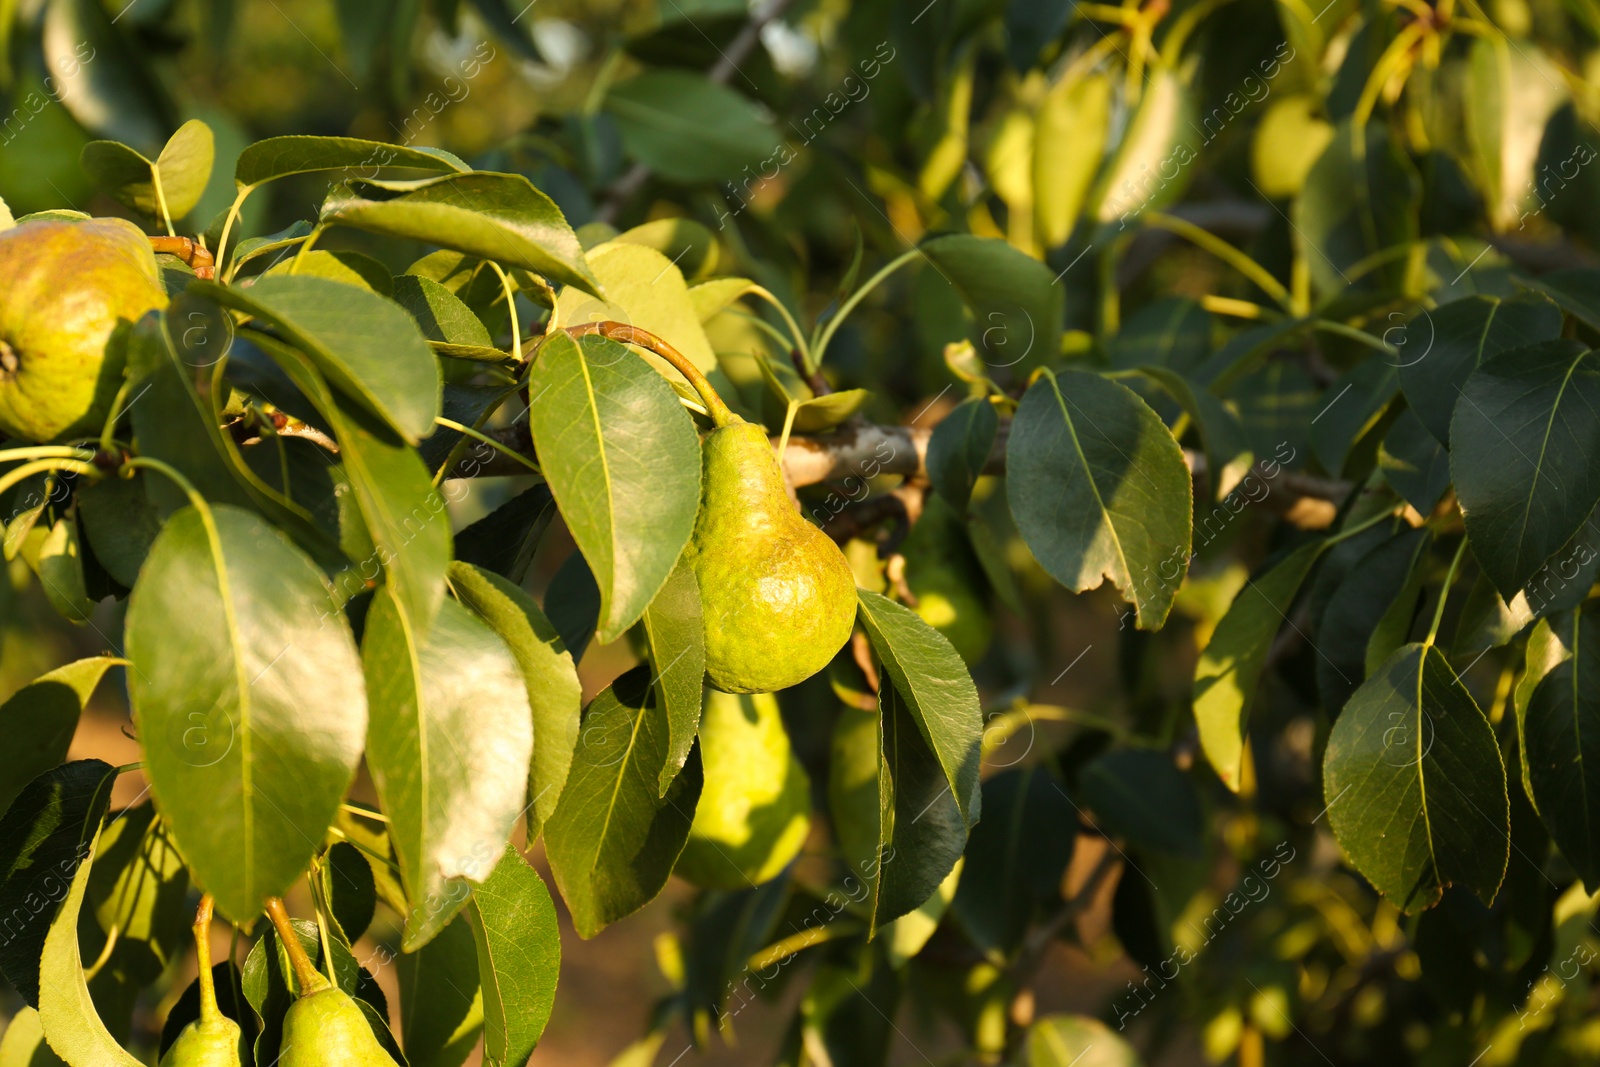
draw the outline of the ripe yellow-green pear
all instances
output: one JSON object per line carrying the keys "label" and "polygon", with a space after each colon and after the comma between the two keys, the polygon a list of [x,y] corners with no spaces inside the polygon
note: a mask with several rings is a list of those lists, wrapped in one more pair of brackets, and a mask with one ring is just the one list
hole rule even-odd
{"label": "ripe yellow-green pear", "polygon": [[40,443],[98,433],[122,379],[121,337],[130,323],[168,302],[148,238],[135,225],[116,218],[77,222],[36,219],[0,233],[0,433]]}
{"label": "ripe yellow-green pear", "polygon": [[747,423],[723,407],[703,445],[703,496],[697,524],[687,553],[698,581],[704,612],[707,676],[714,687],[728,693],[767,693],[795,685],[823,669],[851,636],[856,612],[855,582],[841,549],[824,533],[802,517],[786,493],[784,477],[762,426]]}
{"label": "ripe yellow-green pear", "polygon": [[944,635],[967,664],[975,662],[986,652],[993,636],[993,617],[986,598],[987,583],[967,536],[960,513],[935,494],[927,498],[922,513],[900,550],[905,560],[905,583],[917,600],[915,610],[924,621]]}
{"label": "ripe yellow-green pear", "polygon": [[795,757],[779,714],[777,699],[770,694],[736,695],[711,691],[698,733],[706,778],[687,842],[674,871],[693,884],[708,888],[741,889],[775,878],[793,859],[805,841],[810,821],[810,785],[808,775]]}
{"label": "ripe yellow-green pear", "polygon": [[160,1067],[240,1067],[242,1062],[240,1050],[242,1035],[239,1025],[231,1019],[220,1015],[210,1020],[198,1019],[186,1025],[160,1061]]}

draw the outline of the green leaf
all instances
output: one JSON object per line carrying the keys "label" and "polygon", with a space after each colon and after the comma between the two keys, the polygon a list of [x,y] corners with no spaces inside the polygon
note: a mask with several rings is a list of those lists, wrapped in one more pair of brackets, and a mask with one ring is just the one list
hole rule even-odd
{"label": "green leaf", "polygon": [[1418,238],[1421,185],[1414,168],[1383,123],[1366,124],[1363,144],[1356,144],[1357,128],[1346,118],[1308,175],[1300,196],[1295,199],[1291,212],[1293,229],[1318,294],[1329,297],[1354,284],[1388,290],[1398,289],[1406,266],[1401,255],[1376,268],[1362,262]]}
{"label": "green leaf", "polygon": [[288,249],[298,245],[310,235],[313,229],[312,225],[304,220],[297,220],[284,229],[276,233],[247,239],[239,242],[234,249],[228,251],[229,266],[236,272],[248,261],[261,257],[274,255],[273,265],[282,259]]}
{"label": "green leaf", "polygon": [[1323,760],[1324,788],[1330,822],[1339,844],[1354,867],[1405,913],[1414,913],[1437,903],[1446,885],[1454,884],[1470,890],[1487,905],[1493,902],[1504,875],[1509,854],[1509,812],[1504,769],[1492,727],[1437,648],[1412,643],[1399,649],[1357,690],[1334,725]]}
{"label": "green leaf", "polygon": [[547,484],[540,483],[522,492],[455,535],[455,559],[493,572],[517,584],[522,582],[531,564],[533,555],[557,510]]}
{"label": "green leaf", "polygon": [[1408,408],[1400,414],[1388,428],[1378,455],[1378,466],[1385,480],[1422,515],[1430,515],[1450,484],[1449,458],[1444,446],[1432,436],[1412,409]]}
{"label": "green leaf", "polygon": [[1143,1062],[1132,1046],[1100,1020],[1080,1015],[1052,1015],[1036,1020],[1029,1030],[1021,1067],[1143,1067]]}
{"label": "green leaf", "polygon": [[256,142],[241,153],[235,166],[235,182],[241,189],[296,174],[338,170],[376,173],[379,168],[401,168],[439,172],[465,172],[471,169],[449,153],[434,149],[408,147],[346,137],[307,136],[280,136]]}
{"label": "green leaf", "polygon": [[[1543,212],[1546,198],[1535,195],[1540,142],[1550,115],[1568,96],[1557,68],[1538,49],[1530,50],[1504,38],[1475,38],[1471,43],[1461,92],[1468,146],[1491,221],[1497,231],[1520,229],[1527,215]],[[1538,206],[1523,210],[1530,199]]]}
{"label": "green leaf", "polygon": [[1301,546],[1241,589],[1217,625],[1196,666],[1192,700],[1202,750],[1223,783],[1236,793],[1240,787],[1244,747],[1251,711],[1273,640],[1288,616],[1291,605],[1327,542],[1319,541]]}
{"label": "green leaf", "polygon": [[400,989],[400,1016],[402,1023],[402,1042],[411,1067],[459,1067],[472,1052],[483,1030],[484,1005],[479,983],[478,954],[472,930],[464,917],[451,921],[434,939],[414,953],[402,954],[396,962]]}
{"label": "green leaf", "polygon": [[246,290],[200,281],[191,286],[195,292],[270,323],[282,331],[285,338],[301,349],[330,383],[414,443],[431,433],[440,408],[441,380],[437,362],[422,337],[414,320],[394,303],[375,294],[323,278],[285,275],[260,278]]}
{"label": "green leaf", "polygon": [[121,203],[147,216],[158,217],[165,214],[173,223],[188,215],[200,201],[209,180],[215,153],[212,131],[203,121],[192,119],[175,131],[154,163],[130,147],[111,141],[93,141],[83,147],[80,159],[83,169],[95,185]]}
{"label": "green leaf", "polygon": [[1039,767],[1009,769],[984,781],[986,819],[974,829],[966,847],[965,863],[953,904],[955,916],[969,936],[983,951],[1008,953],[1019,947],[1028,928],[1048,906],[1061,900],[1061,885],[1077,838],[1078,812],[1047,769]]}
{"label": "green leaf", "polygon": [[0,734],[6,738],[7,758],[0,770],[0,812],[4,811],[33,779],[64,762],[81,714],[108,669],[128,663],[124,660],[101,655],[67,664],[44,674],[18,690],[0,706]]}
{"label": "green leaf", "polygon": [[368,613],[362,651],[372,712],[367,741],[367,759],[389,827],[411,910],[405,917],[404,949],[412,951],[432,938],[464,904],[472,884],[487,879],[524,807],[533,745],[532,713],[520,665],[494,631],[460,604],[446,600],[426,637],[419,637],[387,591],[379,591]]}
{"label": "green leaf", "polygon": [[0,1067],[70,1067],[56,1055],[45,1040],[37,1009],[25,1006],[12,1016],[0,1041]]}
{"label": "green leaf", "polygon": [[394,278],[393,297],[416,321],[423,335],[429,341],[459,345],[492,348],[492,338],[483,323],[459,297],[441,284],[429,278],[408,274]]}
{"label": "green leaf", "polygon": [[[1558,848],[1584,880],[1586,887],[1600,884],[1600,738],[1600,694],[1595,685],[1596,672],[1600,672],[1600,630],[1596,630],[1597,612],[1592,608],[1567,612],[1548,620],[1553,639],[1549,645],[1561,653],[1559,661],[1538,672],[1530,692],[1517,705],[1517,724],[1527,790]],[[1531,665],[1537,656],[1531,639],[1528,652]]]}
{"label": "green leaf", "polygon": [[[1586,269],[1570,269],[1549,273],[1533,281],[1518,279],[1519,283],[1535,289],[1551,298],[1563,310],[1592,328],[1600,329],[1600,270]],[[1523,345],[1535,338],[1522,338]]]}
{"label": "green leaf", "polygon": [[1104,831],[1124,838],[1132,844],[1193,859],[1202,858],[1205,846],[1200,799],[1191,779],[1174,765],[1168,753],[1151,749],[1129,748],[1114,750],[1096,758],[1081,770],[1078,781],[1082,799]]}
{"label": "green leaf", "polygon": [[1409,406],[1439,443],[1448,447],[1452,414],[1468,378],[1481,362],[1511,348],[1558,337],[1563,320],[1558,307],[1541,297],[1526,295],[1507,300],[1486,296],[1466,297],[1420,313],[1399,331],[1385,331],[1390,341],[1404,341],[1399,358],[1399,376]]}
{"label": "green leaf", "polygon": [[667,717],[649,683],[649,667],[638,667],[622,676],[593,701],[586,712],[573,768],[556,811],[545,829],[546,848],[552,872],[581,938],[590,939],[609,924],[638,910],[661,891],[686,841],[702,785],[699,761],[692,757],[662,798],[658,781],[670,744]]}
{"label": "green leaf", "polygon": [[445,570],[451,554],[451,532],[445,503],[416,452],[364,410],[342,406],[310,360],[300,352],[261,334],[251,339],[268,353],[302,393],[311,398],[333,431],[340,449],[341,467],[355,498],[365,530],[375,549],[369,556],[358,560],[338,580],[344,600],[360,591],[381,570],[416,632],[424,633],[431,623],[445,592]]}
{"label": "green leaf", "polygon": [[959,512],[966,512],[973,487],[985,468],[998,431],[999,419],[993,405],[985,398],[965,400],[934,427],[927,446],[926,467],[931,485]]}
{"label": "green leaf", "polygon": [[151,551],[129,603],[126,627],[129,693],[151,791],[198,883],[233,921],[249,922],[259,913],[263,897],[282,894],[308,866],[355,772],[367,726],[366,700],[355,642],[331,603],[320,570],[279,532],[255,514],[219,505],[207,513],[188,508],[171,517]]}
{"label": "green leaf", "polygon": [[746,166],[777,163],[779,153],[785,151],[774,129],[750,101],[737,92],[696,73],[674,69],[652,69],[610,88],[604,107],[615,120],[628,154],[668,179],[684,183],[736,180]]}
{"label": "green leaf", "polygon": [[792,429],[795,433],[821,433],[841,425],[856,415],[871,398],[873,393],[865,389],[848,389],[808,398],[798,403]]}
{"label": "green leaf", "polygon": [[697,580],[691,568],[681,560],[646,610],[643,618],[647,652],[653,672],[652,684],[667,715],[669,742],[666,761],[660,772],[658,793],[663,797],[689,756],[701,719],[705,667],[704,624]]}
{"label": "green leaf", "polygon": [[87,848],[47,934],[39,962],[38,1005],[42,1027],[53,1050],[69,1063],[113,1067],[140,1067],[140,1062],[123,1050],[100,1020],[86,982],[78,942],[78,921],[92,868],[98,833],[98,819],[88,835]]}
{"label": "green leaf", "polygon": [[542,879],[514,848],[508,849],[486,882],[474,892],[469,913],[476,947],[484,1018],[485,1062],[496,1067],[528,1063],[553,1009],[560,964],[560,940],[555,906]]}
{"label": "green leaf", "polygon": [[602,593],[598,635],[602,643],[614,640],[638,619],[665,582],[693,532],[700,496],[699,442],[692,421],[665,380],[624,346],[600,337],[584,337],[580,343],[558,330],[541,345],[529,378],[531,435],[561,512]]}
{"label": "green leaf", "polygon": [[35,568],[46,596],[57,613],[70,622],[79,625],[87,625],[97,602],[87,592],[83,557],[78,534],[78,524],[72,516],[66,515],[58,519],[51,527],[39,546]]}
{"label": "green leaf", "polygon": [[1033,146],[1032,177],[1034,223],[1039,240],[1048,248],[1066,243],[1080,216],[1102,158],[1112,104],[1112,78],[1102,74],[1091,74],[1078,78],[1060,80],[1043,99],[1037,111]]}
{"label": "green leaf", "polygon": [[429,243],[499,263],[503,267],[521,267],[559,283],[598,293],[599,287],[573,231],[554,202],[522,175],[477,172],[406,182],[351,181],[333,188],[322,205],[320,222],[341,224],[383,235]]}
{"label": "green leaf", "polygon": [[[94,841],[108,811],[116,770],[102,761],[90,759],[63,764],[31,780],[0,818],[0,914],[7,916],[6,940],[0,944],[0,971],[29,1005],[40,1006],[41,958],[52,923]],[[71,927],[76,930],[76,910]]]}
{"label": "green leaf", "polygon": [[1188,165],[1196,155],[1187,138],[1194,108],[1190,92],[1178,74],[1169,69],[1153,74],[1124,129],[1123,135],[1102,173],[1092,194],[1095,216],[1101,223],[1118,223],[1118,230],[1125,228],[1130,217],[1177,200],[1188,180]]}
{"label": "green leaf", "polygon": [[979,769],[983,716],[976,689],[964,663],[946,639],[909,609],[868,590],[858,589],[858,616],[881,663],[938,764],[967,829],[977,823],[980,815]]}
{"label": "green leaf", "polygon": [[1097,587],[1108,576],[1136,609],[1139,629],[1160,629],[1189,564],[1191,537],[1192,485],[1182,451],[1158,416],[1133,391],[1091,373],[1045,374],[1029,388],[1017,409],[1007,447],[1007,497],[1021,535],[1045,570],[1074,593]]}
{"label": "green leaf", "polygon": [[937,891],[961,857],[980,808],[975,796],[963,807],[960,793],[953,792],[936,748],[929,748],[920,715],[896,686],[881,686],[879,693],[879,714],[882,721],[882,786],[892,795],[892,810],[884,821],[892,827],[889,846],[882,857],[876,905],[872,918],[874,926],[895,920],[916,910]]}
{"label": "green leaf", "polygon": [[847,872],[868,890],[860,902],[869,919],[869,928],[875,928],[881,899],[883,866],[891,853],[894,827],[893,777],[883,775],[883,719],[877,707],[861,707],[845,704],[839,712],[832,735],[828,797],[832,825]]}
{"label": "green leaf", "polygon": [[1589,459],[1600,452],[1600,358],[1577,341],[1555,340],[1513,349],[1485,361],[1466,381],[1451,426],[1451,470],[1474,554],[1503,596],[1510,598],[1580,529],[1600,501],[1600,466]]}
{"label": "green leaf", "polygon": [[450,565],[450,582],[457,597],[495,631],[508,646],[522,674],[532,712],[534,742],[528,790],[533,802],[529,811],[529,841],[534,840],[555,809],[570,769],[578,738],[582,704],[582,689],[571,657],[552,624],[527,593],[504,578],[459,561]]}
{"label": "green leaf", "polygon": [[320,866],[320,881],[323,898],[327,901],[335,932],[348,944],[353,944],[365,934],[375,915],[377,892],[375,876],[367,857],[350,841],[339,841],[327,850]]}
{"label": "green leaf", "polygon": [[[691,219],[678,217],[657,219],[631,228],[612,238],[611,243],[628,243],[646,246],[663,254],[679,268],[687,278],[700,278],[712,273],[717,266],[718,248],[716,235],[707,227]],[[731,279],[718,279],[724,283]]]}
{"label": "green leaf", "polygon": [[352,250],[336,250],[314,249],[277,263],[261,273],[258,278],[284,277],[321,278],[362,289],[385,298],[392,297],[394,280],[387,267],[371,257]]}
{"label": "green leaf", "polygon": [[97,560],[116,581],[130,589],[136,584],[139,570],[160,529],[161,518],[146,492],[146,475],[136,471],[133,477],[105,478],[91,484],[78,486],[75,492],[79,518],[85,536]]}
{"label": "green leaf", "polygon": [[1186,377],[1166,367],[1140,366],[1137,371],[1153,381],[1179,403],[1199,429],[1205,448],[1207,473],[1213,499],[1220,501],[1227,497],[1252,470],[1255,462],[1255,454],[1248,435],[1238,416],[1210,391],[1194,387]]}
{"label": "green leaf", "polygon": [[1022,380],[1027,368],[1053,361],[1059,352],[1063,317],[1064,295],[1049,268],[1000,239],[958,234],[932,239],[919,247],[930,263],[955,289],[974,317],[971,332],[977,354],[990,370],[1010,368],[1013,380]]}
{"label": "green leaf", "polygon": [[[191,933],[194,911],[188,899],[189,881],[186,866],[164,825],[158,821],[153,805],[146,804],[120,812],[109,820],[102,834],[86,898],[103,941],[115,934],[116,942],[111,967],[123,978],[142,985],[152,983],[193,944]],[[84,944],[93,957],[104,945]]]}
{"label": "green leaf", "polygon": [[[1369,651],[1384,623],[1398,616],[1409,624],[1420,588],[1422,564],[1433,541],[1428,529],[1402,529],[1362,554],[1348,573],[1342,576],[1322,611],[1316,633],[1316,681],[1323,708],[1331,717],[1338,714],[1369,673]],[[1376,669],[1400,642],[1395,641],[1370,666]]]}
{"label": "green leaf", "polygon": [[[641,244],[613,240],[587,251],[587,261],[605,294],[604,300],[569,286],[557,298],[554,319],[564,325],[612,320],[642,328],[666,340],[703,372],[711,372],[718,364],[700,321],[700,317],[678,265],[661,252]],[[682,376],[662,359],[648,352],[643,358],[670,380],[683,381]]]}
{"label": "green leaf", "polygon": [[558,568],[546,591],[544,606],[547,616],[560,634],[563,643],[572,653],[575,663],[579,662],[593,639],[600,611],[600,591],[581,552],[573,550]]}

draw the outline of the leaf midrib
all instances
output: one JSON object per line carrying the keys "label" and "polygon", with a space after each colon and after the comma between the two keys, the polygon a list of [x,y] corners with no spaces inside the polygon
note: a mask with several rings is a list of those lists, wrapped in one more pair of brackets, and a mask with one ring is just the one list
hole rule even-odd
{"label": "leaf midrib", "polygon": [[1577,354],[1569,364],[1548,414],[1537,461],[1522,510],[1523,514],[1516,547],[1516,558],[1520,561],[1533,508],[1533,500],[1544,472],[1544,462],[1553,428],[1566,389],[1579,364],[1591,351],[1586,350]]}
{"label": "leaf midrib", "polygon": [[[1072,442],[1075,452],[1083,466],[1087,481],[1106,526],[1110,531],[1122,572],[1131,586],[1135,586],[1124,548],[1110,511],[1101,494],[1091,466],[1083,450],[1058,380],[1051,376],[1051,387]],[[1135,597],[1135,606],[1139,606],[1137,589],[1130,589],[1130,594]]]}
{"label": "leaf midrib", "polygon": [[255,882],[254,799],[251,716],[251,703],[240,650],[241,642],[238,620],[234,607],[219,531],[215,524],[215,517],[209,508],[195,508],[205,533],[216,570],[218,587],[233,657],[235,681],[238,691],[241,796],[243,801],[243,821],[244,879],[247,887],[253,887]]}

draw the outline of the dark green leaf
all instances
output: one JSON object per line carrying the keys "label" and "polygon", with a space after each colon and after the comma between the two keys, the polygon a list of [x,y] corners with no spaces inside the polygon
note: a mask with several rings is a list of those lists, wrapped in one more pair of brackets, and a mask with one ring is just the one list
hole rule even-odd
{"label": "dark green leaf", "polygon": [[985,818],[973,831],[966,848],[966,860],[952,907],[963,928],[981,949],[1008,953],[1019,945],[1028,928],[1047,906],[1060,900],[1061,884],[1076,841],[1078,813],[1047,770],[1038,766],[1007,770],[984,781]]}
{"label": "dark green leaf", "polygon": [[483,1005],[480,993],[477,951],[469,922],[463,916],[450,922],[434,939],[414,953],[403,954],[397,961],[403,1044],[412,1067],[459,1067],[472,1052],[483,1029]]}
{"label": "dark green leaf", "polygon": [[[157,820],[153,805],[146,804],[119,812],[106,822],[86,897],[102,939],[116,936],[115,948],[107,966],[135,985],[151,984],[192,945],[191,928],[194,912],[188,899],[189,879],[185,865],[164,825]],[[84,946],[93,957],[104,947],[85,942]]]}
{"label": "dark green leaf", "polygon": [[189,214],[204,193],[214,160],[214,143],[211,129],[199,120],[190,120],[177,130],[155,161],[116,141],[94,141],[84,146],[80,158],[83,169],[95,185],[121,203],[147,216],[165,217],[174,222]]}
{"label": "dark green leaf", "polygon": [[205,513],[189,508],[171,517],[155,544],[129,602],[126,630],[130,697],[153,795],[200,887],[214,895],[219,911],[246,923],[258,915],[263,897],[282,894],[306,868],[353,776],[366,731],[366,702],[356,644],[330,600],[321,572],[277,530],[252,513],[220,505]]}
{"label": "dark green leaf", "polygon": [[422,338],[415,321],[391,301],[349,285],[312,276],[280,275],[261,278],[245,290],[204,282],[195,282],[194,291],[273,325],[306,354],[325,378],[336,388],[380,418],[413,443],[430,434],[440,410],[441,381],[437,361]]}
{"label": "dark green leaf", "polygon": [[451,565],[450,580],[457,597],[488,624],[509,647],[521,671],[532,712],[534,744],[527,791],[532,800],[528,813],[530,842],[553,813],[569,773],[578,738],[583,692],[571,658],[555,629],[528,594],[505,579],[459,561]]}
{"label": "dark green leaf", "polygon": [[[979,821],[981,798],[978,779],[983,718],[977,692],[963,661],[947,640],[911,610],[869,590],[858,590],[858,616],[880,661],[904,703],[904,707],[936,760],[967,829]],[[921,897],[909,906],[921,904]]]}
{"label": "dark green leaf", "polygon": [[1353,866],[1401,910],[1411,914],[1435,904],[1447,884],[1461,885],[1475,893],[1485,904],[1492,903],[1503,878],[1509,853],[1509,814],[1504,769],[1492,727],[1438,650],[1414,643],[1399,649],[1351,698],[1329,737],[1323,767],[1329,819],[1338,842]]}
{"label": "dark green leaf", "polygon": [[863,708],[846,704],[839,712],[832,738],[828,793],[833,832],[849,876],[868,890],[860,902],[869,917],[869,928],[876,926],[882,886],[882,868],[890,851],[894,824],[893,780],[882,773],[883,749],[883,719],[876,707]]}
{"label": "dark green leaf", "polygon": [[525,805],[533,738],[532,712],[519,664],[496,633],[460,604],[446,600],[426,637],[417,635],[386,589],[379,591],[367,616],[362,652],[372,712],[366,756],[385,813],[411,910],[405,917],[405,949],[412,951],[432,938],[464,904],[472,884],[487,879]]}
{"label": "dark green leaf", "polygon": [[0,706],[0,735],[6,738],[7,758],[0,770],[0,813],[6,809],[30,781],[64,762],[81,714],[106,671],[127,661],[101,656],[73,662],[44,674],[18,690]]}
{"label": "dark green leaf", "polygon": [[985,469],[998,430],[999,419],[993,405],[986,399],[969,399],[960,404],[934,428],[927,446],[926,466],[929,480],[935,489],[959,512],[965,512],[974,485]]}
{"label": "dark green leaf", "polygon": [[666,761],[660,772],[659,794],[663,796],[683,766],[694,743],[701,716],[705,667],[704,628],[698,584],[692,569],[680,561],[644,613],[643,621],[649,660],[653,670],[652,681],[668,720],[669,743]]}
{"label": "dark green leaf", "polygon": [[1216,627],[1197,665],[1192,697],[1202,750],[1225,785],[1236,792],[1240,787],[1244,747],[1251,711],[1272,644],[1308,574],[1327,543],[1321,541],[1301,546],[1240,590]]}
{"label": "dark green leaf", "polygon": [[581,938],[591,938],[609,924],[632,913],[654,898],[665,884],[687,838],[702,785],[699,761],[692,757],[662,798],[658,783],[670,741],[666,715],[652,689],[648,667],[638,667],[622,677],[593,701],[585,714],[578,750],[560,802],[544,833],[552,871]]}
{"label": "dark green leaf", "polygon": [[955,289],[974,317],[971,333],[977,354],[991,373],[1010,368],[1010,380],[1023,380],[1026,369],[1053,361],[1060,349],[1064,296],[1049,267],[999,239],[957,234],[932,239],[920,247],[930,263]]}
{"label": "dark green leaf", "polygon": [[540,483],[522,492],[455,535],[455,555],[457,560],[491,571],[519,585],[527,574],[533,555],[556,512],[554,500],[546,484]]}
{"label": "dark green leaf", "polygon": [[1430,515],[1450,485],[1449,458],[1445,447],[1429,433],[1413,410],[1408,409],[1400,414],[1389,427],[1379,452],[1378,465],[1386,481],[1422,515]]}
{"label": "dark green leaf", "polygon": [[1417,315],[1398,332],[1391,329],[1385,335],[1393,342],[1405,341],[1398,358],[1400,379],[1410,407],[1439,443],[1448,447],[1451,419],[1466,381],[1481,362],[1505,350],[1559,336],[1563,319],[1558,308],[1543,298],[1526,296],[1503,301],[1493,297],[1475,296],[1457,300]]}
{"label": "dark green leaf", "polygon": [[1139,629],[1160,629],[1188,566],[1191,538],[1192,486],[1181,449],[1156,414],[1132,391],[1091,373],[1066,372],[1039,378],[1024,395],[1013,422],[1007,448],[1007,497],[1021,534],[1045,570],[1074,593],[1097,587],[1108,576],[1136,610]]}
{"label": "dark green leaf", "polygon": [[[1317,626],[1315,641],[1317,687],[1324,709],[1331,717],[1338,714],[1369,673],[1369,648],[1385,619],[1398,611],[1408,624],[1418,596],[1422,576],[1420,565],[1433,541],[1427,529],[1404,529],[1364,553],[1334,590]],[[1393,645],[1378,660],[1386,659]]]}
{"label": "dark green leaf", "polygon": [[[111,789],[117,773],[110,765],[93,759],[64,764],[31,780],[0,818],[0,914],[6,915],[5,940],[0,945],[0,971],[30,1005],[39,1007],[41,955],[54,920],[71,888],[77,888],[80,904],[83,891],[73,877],[90,853],[110,804]],[[71,927],[76,930],[77,909],[74,905]]]}
{"label": "dark green leaf", "polygon": [[506,267],[522,267],[556,282],[598,293],[599,287],[573,231],[554,202],[522,175],[475,172],[408,182],[351,181],[334,188],[322,205],[321,222],[346,225],[383,235],[428,243],[487,259]]}
{"label": "dark green leaf", "polygon": [[347,944],[353,944],[365,934],[374,917],[377,895],[375,880],[370,863],[357,847],[347,841],[340,841],[332,846],[324,855],[321,867],[321,891],[327,903],[338,932]]}
{"label": "dark green leaf", "polygon": [[312,363],[301,352],[260,336],[257,341],[326,418],[337,438],[344,475],[349,483],[374,550],[336,580],[346,601],[382,571],[407,615],[409,624],[420,634],[427,630],[444,596],[445,574],[451,551],[451,533],[445,505],[416,452],[375,419],[358,409],[340,404]]}
{"label": "dark green leaf", "polygon": [[1198,860],[1204,853],[1200,799],[1191,779],[1176,767],[1167,753],[1148,749],[1118,749],[1096,758],[1080,772],[1079,786],[1084,804],[1093,811],[1098,824],[1107,832],[1124,838],[1133,844]]}
{"label": "dark green leaf", "polygon": [[[1592,328],[1600,329],[1600,271],[1589,269],[1570,269],[1549,273],[1532,282],[1525,283],[1549,296],[1565,311]],[[1541,338],[1524,337],[1522,345]]]}
{"label": "dark green leaf", "polygon": [[1164,367],[1144,365],[1137,370],[1153,381],[1177,401],[1198,427],[1204,442],[1208,479],[1214,499],[1221,500],[1229,495],[1250,472],[1255,462],[1255,455],[1248,436],[1237,415],[1212,393],[1196,387],[1184,376]]}
{"label": "dark green leaf", "polygon": [[485,1062],[491,1065],[521,1065],[529,1061],[553,1009],[560,964],[560,941],[555,906],[541,877],[514,849],[508,849],[486,882],[474,892],[469,913],[477,952],[479,982],[483,996]]}
{"label": "dark green leaf", "polygon": [[728,87],[711,82],[701,74],[669,69],[654,69],[612,87],[606,96],[605,109],[613,116],[629,154],[671,180],[688,183],[723,180],[740,174],[746,166],[760,164],[781,149],[779,139],[769,123],[747,99]]}
{"label": "dark green leaf", "polygon": [[602,594],[598,638],[609,643],[638,620],[667,579],[692,533],[700,501],[699,444],[692,421],[665,379],[624,346],[597,336],[585,337],[581,344],[559,330],[541,345],[529,379],[531,432],[552,492]]}
{"label": "dark green leaf", "polygon": [[130,589],[136,584],[139,570],[160,528],[160,515],[146,493],[147,476],[141,472],[130,478],[106,478],[77,489],[76,496],[79,517],[85,537],[97,560],[116,581]]}
{"label": "dark green leaf", "polygon": [[575,550],[565,559],[552,578],[545,595],[544,608],[547,616],[560,634],[563,644],[572,653],[575,663],[579,662],[594,637],[600,611],[600,591],[581,552]]}
{"label": "dark green leaf", "polygon": [[[1600,690],[1595,685],[1600,666],[1600,630],[1595,629],[1600,613],[1586,609],[1562,613],[1549,621],[1563,658],[1540,672],[1526,699],[1517,704],[1517,722],[1527,790],[1558,848],[1584,880],[1586,887],[1600,884],[1600,760]],[[1530,659],[1537,654],[1530,640]]]}
{"label": "dark green leaf", "polygon": [[235,166],[235,183],[241,187],[249,187],[294,174],[341,170],[376,173],[378,169],[391,167],[440,172],[464,172],[471,169],[449,153],[423,148],[408,147],[346,137],[304,136],[280,136],[256,142],[241,153]]}
{"label": "dark green leaf", "polygon": [[1369,471],[1386,427],[1386,418],[1399,388],[1397,364],[1379,357],[1360,362],[1329,385],[1318,402],[1318,409],[1309,428],[1310,441],[1317,458],[1326,470],[1341,476],[1362,477]]}
{"label": "dark green leaf", "polygon": [[1600,501],[1600,466],[1589,459],[1600,452],[1600,361],[1578,341],[1556,340],[1510,350],[1485,361],[1466,381],[1451,427],[1451,470],[1474,554],[1503,596],[1510,597],[1579,530]]}
{"label": "dark green leaf", "polygon": [[87,589],[84,558],[79,541],[77,521],[71,516],[62,516],[51,526],[38,547],[35,568],[47,599],[57,613],[70,622],[79,625],[86,625],[97,601],[90,597]]}

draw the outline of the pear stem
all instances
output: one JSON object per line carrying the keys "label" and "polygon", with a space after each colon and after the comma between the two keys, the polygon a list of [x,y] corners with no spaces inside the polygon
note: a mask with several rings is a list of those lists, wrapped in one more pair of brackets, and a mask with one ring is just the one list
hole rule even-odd
{"label": "pear stem", "polygon": [[300,996],[306,996],[330,988],[329,982],[316,968],[300,941],[281,898],[268,896],[264,904],[267,915],[272,922],[288,955],[300,986]]}
{"label": "pear stem", "polygon": [[203,1023],[217,1020],[221,1015],[216,998],[212,970],[212,963],[209,939],[214,907],[213,897],[209,894],[202,894],[192,928],[195,942],[198,968],[198,982],[200,1002],[200,1019]]}
{"label": "pear stem", "polygon": [[715,426],[722,427],[741,421],[727,406],[705,375],[685,356],[665,340],[646,330],[619,322],[608,320],[566,327],[564,331],[574,338],[596,334],[621,343],[632,344],[652,352],[668,362],[684,376],[702,399]]}

